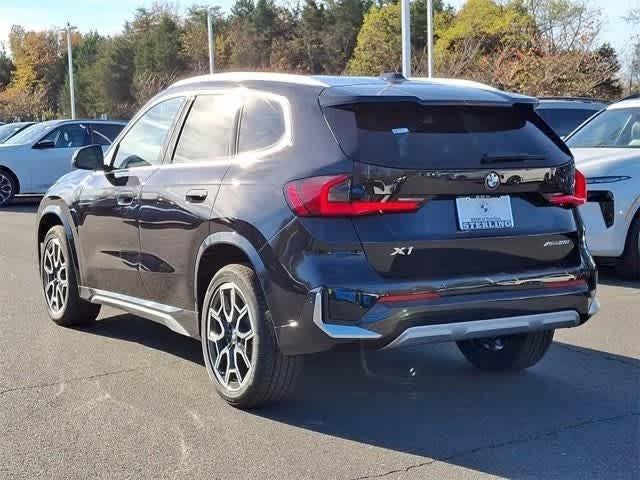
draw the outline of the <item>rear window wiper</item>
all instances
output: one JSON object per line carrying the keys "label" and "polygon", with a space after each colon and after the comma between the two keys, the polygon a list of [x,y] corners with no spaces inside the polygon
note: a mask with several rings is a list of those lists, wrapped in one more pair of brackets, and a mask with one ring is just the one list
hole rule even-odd
{"label": "rear window wiper", "polygon": [[481,159],[481,163],[502,163],[522,161],[531,160],[537,160],[541,161],[546,159],[545,155],[525,154],[514,154],[492,155],[484,154]]}

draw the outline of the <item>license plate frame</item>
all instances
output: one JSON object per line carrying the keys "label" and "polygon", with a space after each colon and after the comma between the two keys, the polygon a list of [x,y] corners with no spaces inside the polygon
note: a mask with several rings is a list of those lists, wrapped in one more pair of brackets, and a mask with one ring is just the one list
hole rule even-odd
{"label": "license plate frame", "polygon": [[514,229],[514,221],[510,195],[488,196],[476,195],[478,196],[465,196],[456,198],[456,206],[458,225],[459,231],[499,230]]}

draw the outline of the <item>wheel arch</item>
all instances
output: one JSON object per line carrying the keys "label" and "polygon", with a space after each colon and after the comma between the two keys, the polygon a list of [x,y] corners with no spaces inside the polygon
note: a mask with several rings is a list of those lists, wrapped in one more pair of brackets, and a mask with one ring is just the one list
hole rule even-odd
{"label": "wheel arch", "polygon": [[38,220],[36,244],[38,261],[38,265],[40,265],[42,250],[42,244],[47,233],[51,228],[57,225],[62,226],[65,231],[69,250],[75,274],[79,284],[81,278],[75,240],[69,219],[60,205],[50,204],[41,209]]}
{"label": "wheel arch", "polygon": [[218,232],[207,236],[199,248],[196,259],[194,277],[194,305],[199,318],[205,293],[211,279],[217,271],[227,265],[235,263],[242,263],[247,264],[255,271],[264,294],[267,306],[270,310],[270,305],[267,293],[269,288],[265,265],[258,251],[249,240],[235,232]]}
{"label": "wheel arch", "polygon": [[18,177],[12,169],[4,165],[0,165],[0,171],[5,172],[12,177],[16,185],[16,190],[15,194],[19,194],[20,192],[21,185]]}

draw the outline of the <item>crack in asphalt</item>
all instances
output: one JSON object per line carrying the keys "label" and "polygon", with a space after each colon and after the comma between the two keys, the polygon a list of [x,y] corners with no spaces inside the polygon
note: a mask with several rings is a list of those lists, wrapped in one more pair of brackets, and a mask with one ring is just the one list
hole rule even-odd
{"label": "crack in asphalt", "polygon": [[[157,366],[157,365],[150,366],[138,367],[126,369],[114,370],[90,375],[59,380],[55,382],[32,384],[9,388],[0,391],[0,396],[8,393],[57,386],[66,383],[72,383],[95,379],[113,375],[115,375],[150,369]],[[177,360],[162,366],[169,366],[180,361]]]}
{"label": "crack in asphalt", "polygon": [[635,416],[640,416],[640,412],[633,411],[624,414],[608,417],[604,417],[586,420],[578,423],[561,426],[552,430],[528,436],[488,445],[481,446],[474,448],[458,452],[446,457],[433,459],[419,463],[377,474],[354,477],[350,480],[366,480],[385,477],[397,473],[406,473],[412,470],[432,465],[438,462],[449,462],[457,458],[473,454],[487,450],[491,450],[505,447],[513,445],[523,444],[542,439],[546,437],[573,430],[599,423],[611,422]]}
{"label": "crack in asphalt", "polygon": [[633,368],[640,369],[640,362],[636,360],[627,360],[610,355],[604,354],[603,356],[603,352],[598,352],[586,351],[578,347],[570,346],[572,345],[554,343],[553,345],[559,347],[566,349],[572,352],[592,357],[602,358],[606,360],[616,362]]}

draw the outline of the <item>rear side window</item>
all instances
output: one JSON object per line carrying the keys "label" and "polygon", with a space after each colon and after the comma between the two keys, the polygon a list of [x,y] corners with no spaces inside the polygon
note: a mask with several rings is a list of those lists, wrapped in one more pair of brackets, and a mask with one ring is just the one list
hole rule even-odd
{"label": "rear side window", "polygon": [[526,107],[443,106],[423,105],[412,102],[371,102],[336,106],[325,108],[327,121],[345,153],[357,161],[389,167],[423,169],[458,168],[470,168],[485,167],[497,158],[510,157],[517,159],[531,159],[519,161],[518,166],[539,164],[542,160],[552,158],[557,161],[568,161],[572,158],[562,149],[561,144],[545,133],[546,127],[532,110]]}
{"label": "rear side window", "polygon": [[53,141],[55,148],[74,148],[88,145],[90,142],[89,131],[86,125],[82,124],[71,124],[62,126],[51,132],[42,139]]}
{"label": "rear side window", "polygon": [[109,145],[113,142],[124,126],[117,124],[92,124],[91,126],[93,138],[92,143],[105,146]]}
{"label": "rear side window", "polygon": [[230,155],[236,114],[240,105],[239,99],[232,95],[203,95],[196,98],[187,117],[175,150],[173,159],[173,163],[183,163],[203,161],[220,158],[225,158]]}
{"label": "rear side window", "polygon": [[536,111],[559,136],[566,136],[581,124],[588,118],[598,111],[597,110],[581,109],[576,109],[538,108]]}
{"label": "rear side window", "polygon": [[275,100],[259,97],[250,97],[246,102],[243,113],[240,127],[239,148],[240,153],[265,149],[277,143],[285,135],[285,125],[284,116],[281,104]]}

